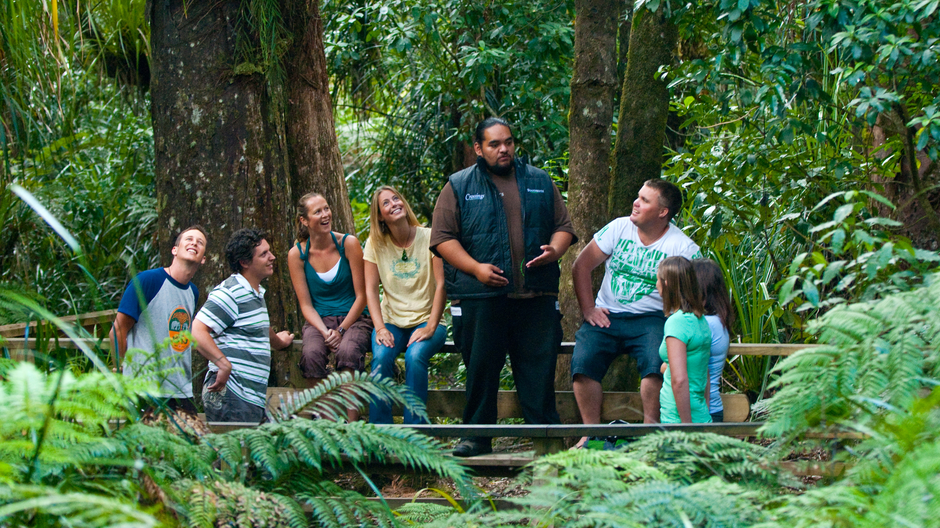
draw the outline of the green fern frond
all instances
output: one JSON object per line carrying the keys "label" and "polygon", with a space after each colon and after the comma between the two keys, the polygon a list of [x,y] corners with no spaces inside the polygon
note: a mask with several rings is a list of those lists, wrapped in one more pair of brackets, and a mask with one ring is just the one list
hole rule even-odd
{"label": "green fern frond", "polygon": [[914,291],[890,295],[876,302],[847,305],[836,307],[811,324],[810,330],[818,334],[824,345],[815,349],[804,350],[778,363],[775,371],[780,377],[770,386],[777,391],[767,404],[769,415],[762,434],[791,439],[813,429],[851,426],[870,411],[858,403],[866,398],[882,400],[888,405],[904,408],[916,399],[928,380],[940,378],[940,279],[935,275],[928,285]]}
{"label": "green fern frond", "polygon": [[767,448],[729,437],[707,433],[665,432],[641,437],[624,448],[625,453],[651,465],[672,479],[682,482],[691,483],[715,477],[760,489],[772,488],[782,484],[795,486],[789,475],[773,468],[774,452]]}
{"label": "green fern frond", "polygon": [[273,420],[281,422],[289,420],[303,409],[307,408],[320,416],[333,420],[343,420],[349,408],[363,409],[376,399],[406,407],[421,418],[427,419],[424,403],[408,388],[398,384],[392,379],[361,372],[334,372],[316,387],[281,397],[279,409],[271,415]]}
{"label": "green fern frond", "polygon": [[0,485],[0,519],[4,520],[4,525],[17,526],[50,526],[57,525],[66,518],[69,526],[82,527],[106,527],[119,526],[131,528],[151,528],[160,524],[156,518],[138,509],[136,505],[113,498],[87,493],[61,493],[54,488],[36,486]]}
{"label": "green fern frond", "polygon": [[400,520],[410,524],[425,524],[436,520],[445,519],[454,513],[453,507],[430,503],[422,503],[412,502],[399,507],[395,512]]}
{"label": "green fern frond", "polygon": [[294,528],[306,525],[306,519],[301,506],[288,497],[272,493],[259,491],[236,482],[220,481],[197,482],[188,480],[178,483],[177,487],[181,497],[188,499],[183,506],[183,513],[188,517],[190,526],[225,526],[232,525],[241,527],[274,528],[290,527]]}

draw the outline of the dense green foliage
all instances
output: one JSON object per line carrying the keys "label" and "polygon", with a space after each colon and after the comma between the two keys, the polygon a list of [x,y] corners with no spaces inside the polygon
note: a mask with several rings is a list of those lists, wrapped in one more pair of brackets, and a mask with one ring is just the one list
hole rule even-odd
{"label": "dense green foliage", "polygon": [[[519,511],[458,513],[435,507],[411,506],[399,520],[388,509],[332,484],[326,470],[342,461],[355,469],[397,458],[467,483],[462,469],[439,454],[438,444],[406,431],[288,419],[296,407],[314,403],[324,415],[343,415],[347,406],[377,393],[404,404],[414,399],[368,379],[336,379],[286,404],[281,421],[252,430],[199,438],[137,423],[133,403],[146,386],[108,373],[97,350],[51,353],[39,367],[0,361],[0,525],[303,525],[305,504],[323,525],[419,523],[490,526],[526,523],[562,526],[932,526],[940,520],[938,345],[938,290],[935,207],[940,151],[940,63],[937,59],[940,0],[771,2],[724,0],[684,3],[650,0],[637,4],[637,16],[664,7],[682,33],[676,63],[662,70],[674,95],[664,176],[683,185],[688,197],[678,223],[725,269],[738,317],[734,333],[749,342],[803,341],[823,344],[773,365],[768,358],[732,359],[730,381],[740,390],[775,394],[761,404],[771,448],[711,436],[661,435],[646,437],[621,452],[572,452],[544,458],[530,468],[529,496],[515,500]],[[145,90],[149,41],[141,0],[115,0],[96,4],[1,0],[0,25],[0,284],[24,293],[0,297],[0,323],[112,307],[130,271],[154,265],[153,145]],[[470,129],[482,117],[499,114],[517,123],[523,154],[564,179],[574,3],[566,0],[326,2],[322,6],[327,56],[352,201],[362,229],[372,188],[388,182],[401,188],[426,220],[446,175],[470,160]],[[812,432],[862,432],[836,459],[849,464],[845,474],[805,490],[777,469],[781,458]],[[287,36],[272,2],[247,1],[238,24],[264,38],[240,42],[235,71],[278,76],[278,47]],[[61,219],[64,229],[48,228],[50,217]],[[49,208],[48,219],[39,216],[36,202]],[[127,419],[113,431],[109,419]]]}
{"label": "dense green foliage", "polygon": [[[569,0],[504,1],[491,3],[466,0],[413,1],[409,0],[341,2],[326,0],[322,7],[328,67],[334,80],[334,98],[338,122],[347,123],[338,130],[348,158],[347,180],[353,201],[368,205],[372,189],[383,184],[396,185],[406,194],[419,217],[429,218],[445,177],[465,166],[473,127],[486,116],[500,115],[516,123],[521,150],[538,167],[563,157],[567,150],[567,110],[573,48],[573,3]],[[469,161],[476,159],[470,150]]]}
{"label": "dense green foliage", "polygon": [[[465,496],[473,496],[465,470],[452,459],[443,457],[437,441],[404,428],[390,429],[359,423],[346,425],[327,420],[289,420],[223,434],[198,436],[173,414],[164,429],[135,422],[137,399],[152,387],[147,383],[99,371],[74,377],[67,369],[47,374],[26,362],[7,370],[0,386],[0,521],[16,526],[154,526],[158,525],[221,526],[237,520],[239,526],[307,526],[308,516],[325,526],[371,525],[393,526],[393,513],[381,502],[369,502],[360,494],[339,489],[329,478],[337,469],[362,472],[366,466],[396,461],[406,467],[451,478]],[[404,401],[400,387],[392,383],[378,384],[365,379],[353,380],[338,378],[312,402],[312,410],[328,414],[337,400],[362,406],[375,396]],[[113,420],[128,420],[114,431]],[[309,505],[311,513],[305,513],[302,505]]]}
{"label": "dense green foliage", "polygon": [[[81,313],[112,307],[124,286],[128,269],[143,269],[153,265],[158,252],[152,245],[156,201],[153,196],[153,149],[148,97],[124,81],[139,80],[138,66],[145,65],[148,48],[146,27],[143,23],[143,1],[129,0],[91,4],[6,0],[0,12],[0,180],[0,283],[30,293],[56,314]],[[76,235],[87,259],[80,263],[52,230],[7,188],[14,182],[31,192]],[[0,309],[0,324],[10,322],[10,314]],[[49,10],[57,10],[56,19]],[[123,81],[108,76],[109,72]]]}

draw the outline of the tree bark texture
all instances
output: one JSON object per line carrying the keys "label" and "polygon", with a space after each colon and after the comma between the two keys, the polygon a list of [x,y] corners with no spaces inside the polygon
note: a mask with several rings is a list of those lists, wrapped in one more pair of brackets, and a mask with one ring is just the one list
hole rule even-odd
{"label": "tree bark texture", "polygon": [[[171,0],[153,3],[150,11],[153,67],[152,92],[158,220],[157,240],[165,263],[170,261],[169,250],[179,230],[195,222],[206,227],[209,240],[206,263],[194,279],[201,290],[200,305],[209,291],[231,273],[223,252],[230,235],[244,226],[265,230],[277,260],[274,275],[265,281],[267,305],[273,329],[300,332],[302,322],[286,264],[286,255],[294,239],[295,203],[306,191],[315,190],[326,195],[334,209],[334,220],[338,229],[350,229],[353,224],[332,118],[321,35],[309,35],[321,31],[316,2],[297,2],[305,7],[292,16],[295,44],[286,61],[288,84],[282,88],[289,97],[286,117],[267,91],[263,74],[236,75],[233,69],[235,33],[240,1],[230,0],[216,2]],[[273,352],[271,384],[278,386],[299,383],[296,361],[289,353]],[[201,371],[207,363],[198,354],[194,355],[194,373]],[[196,376],[194,391],[201,394],[202,376]]]}
{"label": "tree bark texture", "polygon": [[[618,22],[618,87],[622,88],[628,62],[629,43],[633,18],[634,4],[634,0],[622,0],[621,13]],[[619,105],[620,95],[619,91],[615,97],[615,102]]]}
{"label": "tree bark texture", "polygon": [[[576,0],[575,7],[577,16],[575,24],[575,62],[571,85],[569,120],[569,168],[568,207],[579,241],[568,250],[561,262],[562,274],[559,299],[563,316],[563,327],[566,339],[571,340],[583,320],[573,289],[571,266],[583,247],[590,241],[594,233],[604,226],[608,220],[606,205],[609,186],[611,133],[615,94],[619,85],[617,77],[617,24],[619,12],[619,3],[606,0]],[[570,356],[564,355],[559,358],[555,386],[570,387]],[[594,292],[599,286],[603,269],[594,278]]]}
{"label": "tree bark texture", "polygon": [[615,152],[614,170],[611,178],[609,200],[609,213],[611,217],[628,216],[642,183],[648,179],[660,177],[664,150],[665,127],[669,106],[669,91],[666,81],[661,79],[657,72],[660,67],[671,63],[678,36],[678,30],[663,12],[662,6],[656,13],[641,9],[634,13],[629,49],[629,58],[621,98]]}
{"label": "tree bark texture", "polygon": [[294,37],[292,46],[288,52],[287,75],[287,141],[290,163],[291,185],[295,190],[294,203],[307,192],[314,191],[323,194],[332,209],[334,230],[347,233],[355,233],[354,217],[349,200],[335,128],[323,41],[323,27],[319,11],[318,0],[286,0],[285,18]]}

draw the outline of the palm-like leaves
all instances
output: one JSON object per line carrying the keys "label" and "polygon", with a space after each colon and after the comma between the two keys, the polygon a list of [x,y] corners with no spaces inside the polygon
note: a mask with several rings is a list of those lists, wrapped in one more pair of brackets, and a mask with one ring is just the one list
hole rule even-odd
{"label": "palm-like leaves", "polygon": [[400,386],[392,379],[361,372],[343,372],[332,374],[316,387],[281,397],[278,408],[272,415],[273,420],[279,422],[289,420],[297,413],[306,408],[319,416],[335,421],[344,419],[349,408],[364,408],[374,399],[407,407],[418,417],[427,419],[424,403],[410,389]]}
{"label": "palm-like leaves", "polygon": [[768,435],[793,437],[812,428],[849,425],[868,413],[859,403],[859,398],[874,398],[888,405],[907,408],[929,379],[937,379],[940,374],[940,282],[935,275],[929,286],[911,292],[892,295],[873,303],[861,303],[836,307],[811,325],[811,330],[819,334],[823,346],[802,351],[781,362],[776,369],[780,376],[772,387],[780,390],[767,404],[771,413],[763,432]]}

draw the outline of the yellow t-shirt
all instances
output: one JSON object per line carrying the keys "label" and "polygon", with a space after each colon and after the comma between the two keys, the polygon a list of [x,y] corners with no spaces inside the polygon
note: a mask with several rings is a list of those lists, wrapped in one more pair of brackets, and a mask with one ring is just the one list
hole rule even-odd
{"label": "yellow t-shirt", "polygon": [[419,226],[412,245],[404,249],[406,260],[403,259],[403,249],[389,242],[385,244],[373,242],[372,235],[367,239],[364,251],[364,260],[376,264],[384,291],[384,295],[381,302],[381,310],[384,321],[400,328],[411,328],[429,320],[432,307],[436,284],[431,265],[432,254],[429,248],[431,229]]}

